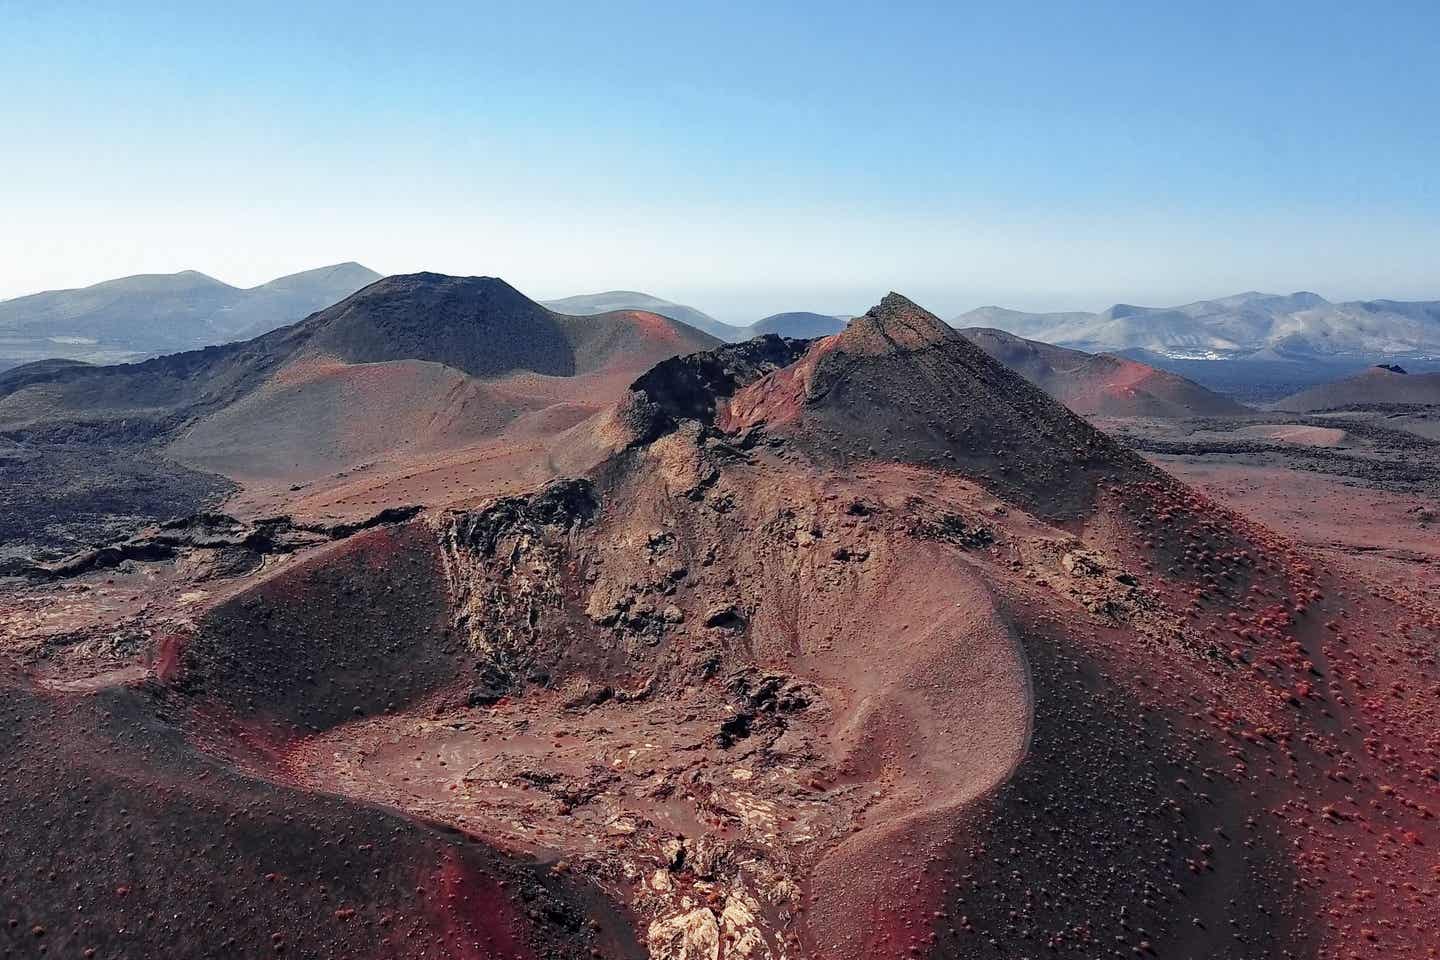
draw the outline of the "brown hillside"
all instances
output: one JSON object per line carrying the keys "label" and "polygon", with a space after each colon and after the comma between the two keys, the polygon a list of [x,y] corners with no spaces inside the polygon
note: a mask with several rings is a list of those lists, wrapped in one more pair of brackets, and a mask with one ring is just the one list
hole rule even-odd
{"label": "brown hillside", "polygon": [[841,334],[813,342],[800,360],[739,390],[731,400],[719,424],[730,431],[759,426],[799,440],[820,460],[892,460],[951,468],[1041,512],[1057,515],[1076,514],[1092,502],[1099,479],[1141,475],[1145,470],[1137,459],[935,317],[893,292],[878,306],[851,321]]}
{"label": "brown hillside", "polygon": [[1275,404],[1275,409],[1290,412],[1306,412],[1376,404],[1413,404],[1440,405],[1440,373],[1411,374],[1376,365],[1353,377],[1311,388],[1289,396]]}
{"label": "brown hillside", "polygon": [[1103,354],[1090,354],[1019,337],[996,329],[970,328],[959,331],[997,361],[1016,371],[1077,414],[1089,417],[1177,417],[1232,416],[1248,412],[1248,408],[1177,375],[1138,362]]}

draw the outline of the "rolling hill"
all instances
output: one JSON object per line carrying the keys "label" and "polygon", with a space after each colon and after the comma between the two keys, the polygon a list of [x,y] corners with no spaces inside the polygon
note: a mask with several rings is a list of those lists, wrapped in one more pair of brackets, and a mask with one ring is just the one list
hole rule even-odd
{"label": "rolling hill", "polygon": [[1248,411],[1245,406],[1175,374],[1131,360],[1103,354],[1091,354],[1022,338],[996,329],[970,328],[959,331],[993,358],[1006,365],[1082,416],[1119,417],[1184,417],[1237,415]]}
{"label": "rolling hill", "polygon": [[339,300],[379,279],[380,275],[356,263],[343,263],[282,277],[253,288],[239,289],[198,272],[133,276],[78,289],[51,291],[0,302],[0,356],[22,361],[56,357],[102,362],[122,360],[251,338],[300,319]]}
{"label": "rolling hill", "polygon": [[697,309],[640,292],[617,290],[594,294],[579,295],[543,302],[543,306],[563,314],[586,316],[620,310],[641,310],[661,315],[686,324],[724,341],[736,340],[738,328],[715,319]]}
{"label": "rolling hill", "polygon": [[749,336],[757,336],[771,334],[802,339],[809,339],[828,336],[841,332],[846,324],[847,318],[810,312],[782,312],[764,318],[745,329]]}
{"label": "rolling hill", "polygon": [[647,294],[630,291],[610,291],[604,293],[574,296],[558,300],[546,301],[544,305],[559,312],[586,315],[613,310],[645,310],[675,319],[727,342],[736,342],[767,334],[806,339],[838,333],[845,326],[845,318],[803,311],[778,313],[746,326],[737,326],[719,321],[692,307],[673,303]]}
{"label": "rolling hill", "polygon": [[1352,377],[1310,388],[1288,396],[1275,404],[1274,409],[1290,412],[1305,412],[1370,405],[1405,404],[1440,405],[1440,373],[1410,373],[1393,366],[1374,366]]}

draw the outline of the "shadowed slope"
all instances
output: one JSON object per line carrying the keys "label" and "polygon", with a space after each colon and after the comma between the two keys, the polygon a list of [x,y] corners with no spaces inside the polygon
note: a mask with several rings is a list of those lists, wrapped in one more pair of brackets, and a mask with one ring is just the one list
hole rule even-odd
{"label": "shadowed slope", "polygon": [[[250,776],[187,741],[174,724],[172,712],[185,708],[143,689],[113,688],[77,696],[38,690],[25,674],[0,661],[0,688],[8,705],[0,716],[0,791],[8,821],[0,831],[0,952],[15,958],[64,957],[133,960],[156,957],[219,958],[242,956],[346,957],[366,960],[590,958],[594,949],[625,958],[643,955],[614,923],[612,908],[583,889],[442,828],[356,802]],[[224,735],[231,740],[246,720],[242,715]]]}
{"label": "shadowed slope", "polygon": [[435,361],[475,376],[493,376],[521,369],[558,376],[572,376],[577,368],[573,348],[553,314],[497,278],[453,277],[423,273],[387,278],[306,320],[302,326],[308,336],[299,356],[329,356],[352,364],[402,360]]}

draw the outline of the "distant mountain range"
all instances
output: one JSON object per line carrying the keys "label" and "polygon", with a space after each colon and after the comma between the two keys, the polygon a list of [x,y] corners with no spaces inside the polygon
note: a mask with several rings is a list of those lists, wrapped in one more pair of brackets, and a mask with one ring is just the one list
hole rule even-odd
{"label": "distant mountain range", "polygon": [[[1222,372],[1197,369],[1215,360],[1247,361],[1239,369],[1254,368],[1242,381],[1273,381],[1278,389],[1264,399],[1275,399],[1308,385],[1333,379],[1342,366],[1348,374],[1376,361],[1440,362],[1440,301],[1410,302],[1383,300],[1332,303],[1309,291],[1277,296],[1255,292],[1172,307],[1143,307],[1119,303],[1102,312],[1027,313],[989,305],[950,320],[953,327],[997,329],[1031,340],[1093,353],[1109,353],[1173,371],[1224,392],[1232,392]],[[79,289],[52,291],[0,302],[0,369],[44,358],[114,363],[251,338],[310,315],[380,279],[380,275],[352,261],[290,275],[244,290],[194,271],[122,278]],[[769,333],[807,339],[840,333],[848,317],[801,311],[777,313],[746,326],[724,323],[696,308],[637,291],[613,290],[545,302],[547,308],[571,316],[589,316],[626,309],[653,312],[730,343]],[[1284,370],[1315,370],[1314,375],[1291,377]]]}
{"label": "distant mountain range", "polygon": [[739,326],[722,322],[691,306],[674,303],[642,292],[617,290],[594,294],[580,295],[544,302],[545,306],[555,311],[572,315],[589,315],[621,310],[645,310],[676,320],[728,342],[739,342],[764,334],[769,334],[806,339],[838,333],[843,329],[848,318],[808,312],[787,312],[774,314],[748,326]]}
{"label": "distant mountain range", "polygon": [[254,337],[305,317],[380,279],[381,275],[357,263],[349,262],[288,275],[250,289],[238,288],[195,271],[132,276],[77,289],[50,291],[0,302],[0,358],[22,362],[46,358],[61,358],[95,362],[118,362]]}
{"label": "distant mountain range", "polygon": [[1240,359],[1260,361],[1301,361],[1440,356],[1440,301],[1408,302],[1385,300],[1332,303],[1309,291],[1280,296],[1253,292],[1173,307],[1146,307],[1118,304],[1100,313],[1026,313],[992,306],[979,308],[950,321],[958,327],[994,327],[1031,339],[1092,352],[1129,352],[1131,356],[1143,356],[1136,351],[1172,359]]}

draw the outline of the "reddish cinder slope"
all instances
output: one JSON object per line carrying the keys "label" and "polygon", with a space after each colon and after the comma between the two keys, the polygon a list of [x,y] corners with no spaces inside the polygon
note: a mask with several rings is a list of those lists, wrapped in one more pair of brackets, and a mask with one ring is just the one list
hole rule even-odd
{"label": "reddish cinder slope", "polygon": [[288,759],[305,736],[388,711],[404,710],[455,688],[474,662],[451,635],[446,581],[436,537],[424,525],[371,530],[279,572],[209,612],[188,632],[163,636],[148,657],[158,672],[155,680],[75,687],[66,693],[7,663],[0,679],[9,705],[0,717],[6,746],[0,774],[8,822],[0,848],[0,950],[8,956],[122,957],[272,955],[379,958],[509,958],[635,956],[635,944],[604,900],[543,868],[513,860],[455,832],[318,792],[301,791]]}
{"label": "reddish cinder slope", "polygon": [[1022,338],[996,329],[970,328],[959,331],[997,361],[1014,370],[1081,416],[1118,417],[1177,417],[1230,416],[1249,412],[1246,407],[1175,374],[1134,361],[1103,354],[1091,354]]}
{"label": "reddish cinder slope", "polygon": [[894,292],[865,315],[853,319],[841,334],[813,342],[801,360],[736,392],[718,423],[724,429],[737,432],[762,422],[770,430],[796,438],[820,461],[885,459],[947,467],[977,480],[1032,509],[1054,516],[1083,512],[1090,505],[1097,479],[1136,475],[1144,467],[1133,455],[1040,392],[1018,374],[999,364],[945,323]]}
{"label": "reddish cinder slope", "polygon": [[714,338],[657,315],[630,310],[588,317],[569,317],[551,312],[498,279],[420,274],[385,278],[296,327],[296,348],[257,388],[185,429],[166,451],[188,465],[254,484],[321,480],[360,464],[421,462],[460,448],[554,435],[613,403],[635,376],[662,359],[715,346]]}

